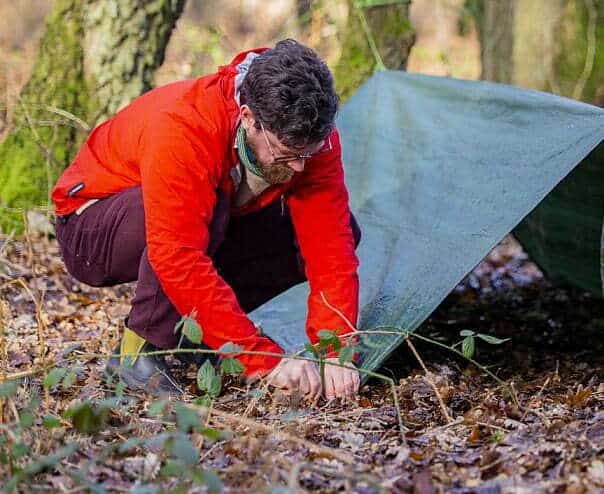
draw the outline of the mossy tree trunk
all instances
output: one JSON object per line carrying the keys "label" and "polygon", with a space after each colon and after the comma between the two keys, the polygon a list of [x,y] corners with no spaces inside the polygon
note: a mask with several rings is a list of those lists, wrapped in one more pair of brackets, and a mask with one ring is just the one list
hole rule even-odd
{"label": "mossy tree trunk", "polygon": [[[410,50],[415,40],[415,33],[409,21],[409,2],[403,2],[391,3],[382,1],[372,2],[359,2],[356,7],[354,0],[348,0],[349,9],[348,22],[343,38],[342,53],[334,72],[337,90],[342,99],[346,99],[367,79],[380,67],[379,59],[387,69],[405,70]],[[383,4],[360,8],[363,3],[368,4],[372,3]]]}
{"label": "mossy tree trunk", "polygon": [[69,163],[89,129],[115,112],[135,97],[152,88],[154,71],[162,64],[170,36],[187,0],[57,0],[48,18],[31,77],[21,93],[11,126],[11,131],[0,145],[0,224],[6,228],[17,224],[20,216],[17,209],[47,204],[51,187],[60,173]]}
{"label": "mossy tree trunk", "polygon": [[521,87],[547,91],[604,106],[604,0],[467,0],[466,5],[476,18],[480,33],[481,45],[482,78],[498,82],[512,83]]}

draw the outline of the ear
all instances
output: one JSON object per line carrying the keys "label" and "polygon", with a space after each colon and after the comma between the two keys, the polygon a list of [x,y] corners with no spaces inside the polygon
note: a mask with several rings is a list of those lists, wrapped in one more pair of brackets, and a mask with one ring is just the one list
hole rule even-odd
{"label": "ear", "polygon": [[246,131],[249,131],[253,126],[256,119],[254,114],[251,110],[247,105],[242,105],[240,108],[240,117]]}

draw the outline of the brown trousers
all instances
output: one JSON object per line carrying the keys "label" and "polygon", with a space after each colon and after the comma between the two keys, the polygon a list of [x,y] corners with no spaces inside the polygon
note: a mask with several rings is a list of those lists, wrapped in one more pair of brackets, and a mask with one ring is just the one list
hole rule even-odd
{"label": "brown trousers", "polygon": [[[92,286],[111,286],[138,280],[128,319],[128,327],[157,347],[166,349],[176,347],[179,338],[174,333],[174,327],[181,317],[165,294],[148,260],[145,233],[144,214],[141,187],[133,187],[91,205],[79,215],[73,214],[56,218],[56,234],[67,270],[75,279]],[[283,212],[279,201],[253,213],[239,217],[230,217],[228,199],[219,195],[210,230],[209,254],[218,272],[233,289],[241,307],[247,313],[293,286],[306,281],[303,265],[290,216],[286,207]],[[351,222],[356,246],[360,241],[361,233],[355,218],[351,214]]]}

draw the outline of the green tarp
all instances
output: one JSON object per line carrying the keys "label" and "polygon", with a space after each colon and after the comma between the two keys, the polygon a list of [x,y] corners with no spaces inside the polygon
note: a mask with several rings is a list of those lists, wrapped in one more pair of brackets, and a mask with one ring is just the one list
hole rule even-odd
{"label": "green tarp", "polygon": [[[337,121],[343,140],[346,177],[352,207],[364,234],[359,248],[361,291],[361,310],[358,327],[363,330],[385,325],[415,330],[469,271],[508,233],[514,229],[582,160],[604,140],[604,109],[544,93],[498,84],[419,75],[396,71],[377,72],[344,106]],[[304,345],[307,285],[297,286],[253,312],[250,317],[261,324],[267,334],[289,351],[299,350]],[[403,340],[398,336],[381,335],[378,345],[362,350],[361,365],[368,370],[376,369]],[[592,264],[586,271],[601,273],[602,204],[586,205],[584,211],[599,221],[599,241],[579,246],[581,256],[589,254]],[[539,249],[535,234],[547,237],[545,213],[535,216],[519,234],[533,254]],[[591,160],[589,176],[601,199],[603,165],[601,161]],[[557,249],[572,257],[575,239],[569,239]],[[560,254],[551,254],[551,260],[542,263],[546,270],[564,261]],[[584,180],[570,185],[572,195],[583,194]],[[575,231],[564,227],[557,237],[579,237]],[[556,202],[552,207],[565,214],[563,202]],[[579,275],[587,280],[591,275],[587,272]]]}

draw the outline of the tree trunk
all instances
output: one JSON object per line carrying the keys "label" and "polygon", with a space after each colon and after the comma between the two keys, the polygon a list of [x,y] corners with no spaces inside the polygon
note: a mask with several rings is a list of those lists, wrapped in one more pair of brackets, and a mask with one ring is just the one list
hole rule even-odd
{"label": "tree trunk", "polygon": [[481,45],[482,79],[510,83],[522,87],[547,91],[604,106],[604,0],[467,0],[466,6],[475,16],[479,29]]}
{"label": "tree trunk", "polygon": [[347,27],[343,37],[342,54],[335,68],[335,79],[338,92],[343,100],[347,98],[367,79],[380,67],[380,58],[386,68],[401,70],[405,69],[410,50],[415,40],[415,34],[409,20],[409,3],[395,3],[362,8],[355,7],[352,0],[348,0],[349,11]]}
{"label": "tree trunk", "polygon": [[115,112],[134,98],[152,87],[154,71],[162,64],[169,38],[186,0],[119,0],[57,0],[47,20],[38,55],[31,77],[21,93],[10,132],[0,146],[0,225],[6,228],[17,225],[21,215],[13,209],[47,204],[51,187],[61,172],[69,163],[89,129]]}

